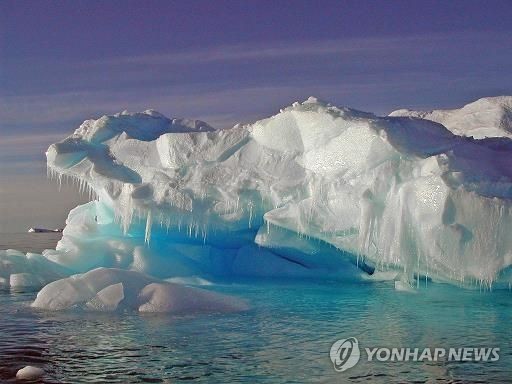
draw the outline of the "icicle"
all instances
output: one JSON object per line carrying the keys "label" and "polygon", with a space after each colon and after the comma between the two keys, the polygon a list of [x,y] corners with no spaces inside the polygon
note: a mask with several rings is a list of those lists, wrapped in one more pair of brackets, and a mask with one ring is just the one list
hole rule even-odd
{"label": "icicle", "polygon": [[202,229],[203,240],[203,244],[206,244],[207,236],[207,230],[204,226]]}
{"label": "icicle", "polygon": [[148,244],[149,244],[151,236],[152,218],[152,212],[150,208],[148,211],[146,223],[145,232],[145,243]]}
{"label": "icicle", "polygon": [[253,214],[253,204],[251,200],[248,204],[249,212],[249,220],[248,224],[249,230],[252,226]]}

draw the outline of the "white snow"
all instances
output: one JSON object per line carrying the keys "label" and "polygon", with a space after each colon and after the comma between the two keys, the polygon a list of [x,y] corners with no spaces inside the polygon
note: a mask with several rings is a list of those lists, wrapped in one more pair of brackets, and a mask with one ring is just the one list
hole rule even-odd
{"label": "white snow", "polygon": [[475,138],[494,137],[512,137],[512,96],[500,96],[483,98],[468,104],[459,109],[445,110],[417,111],[406,109],[402,109],[391,112],[390,116],[407,116],[425,119],[437,122],[442,124],[455,134],[467,136],[471,136]]}

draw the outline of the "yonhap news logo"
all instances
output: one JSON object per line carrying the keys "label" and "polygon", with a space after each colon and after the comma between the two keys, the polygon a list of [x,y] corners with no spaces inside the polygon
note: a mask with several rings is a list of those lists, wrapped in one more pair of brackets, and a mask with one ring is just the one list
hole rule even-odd
{"label": "yonhap news logo", "polygon": [[[400,362],[451,361],[468,362],[466,361],[483,362],[494,362],[499,360],[499,356],[500,348],[492,347],[477,347],[423,348],[415,348],[403,347],[399,348],[373,347],[365,347],[364,350],[368,362],[380,362],[395,361]],[[353,367],[360,361],[362,354],[357,338],[353,337],[338,340],[332,344],[330,351],[330,358],[334,368],[338,372],[343,372]]]}
{"label": "yonhap news logo", "polygon": [[330,355],[335,371],[342,372],[356,365],[359,361],[360,357],[360,353],[358,340],[354,337],[349,337],[351,338],[337,340],[332,346],[330,351]]}

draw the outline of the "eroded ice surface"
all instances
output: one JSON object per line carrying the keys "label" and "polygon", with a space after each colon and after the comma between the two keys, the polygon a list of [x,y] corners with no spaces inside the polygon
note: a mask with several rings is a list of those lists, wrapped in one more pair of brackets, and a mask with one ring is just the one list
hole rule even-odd
{"label": "eroded ice surface", "polygon": [[83,274],[75,275],[50,283],[39,292],[32,306],[38,308],[53,310],[61,310],[73,308],[96,311],[113,311],[127,309],[143,312],[152,312],[178,314],[207,313],[233,312],[247,309],[247,305],[242,301],[234,298],[200,289],[163,281],[150,277],[139,272],[116,269],[98,268]]}
{"label": "eroded ice surface", "polygon": [[[475,133],[479,126],[492,123],[497,136],[512,130],[508,113],[512,98],[506,97],[470,103],[470,112],[448,111],[443,124],[414,117],[381,117],[347,108],[338,108],[312,98],[286,108],[270,118],[220,131],[201,122],[166,118],[152,110],[135,114],[125,113],[86,121],[70,137],[49,147],[47,155],[50,176],[75,183],[96,199],[71,211],[57,250],[45,250],[44,257],[53,264],[79,274],[100,267],[133,270],[161,278],[185,281],[191,277],[209,280],[246,277],[280,277],[335,279],[400,280],[400,287],[415,287],[421,281],[443,281],[465,286],[508,287],[512,260],[511,211],[512,185],[512,140],[500,136],[480,140],[452,133]],[[97,292],[99,302],[107,308],[118,305],[119,289],[115,284],[105,292]]]}

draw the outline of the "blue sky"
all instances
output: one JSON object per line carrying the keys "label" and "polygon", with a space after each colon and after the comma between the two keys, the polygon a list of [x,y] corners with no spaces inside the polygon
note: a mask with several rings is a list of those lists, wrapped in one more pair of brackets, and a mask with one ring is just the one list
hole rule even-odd
{"label": "blue sky", "polygon": [[[249,121],[275,113],[281,107],[313,95],[331,102],[383,114],[400,107],[421,108],[456,107],[479,97],[512,93],[512,1],[504,1],[133,1],[4,1],[0,2],[0,231],[23,228],[32,217],[28,214],[12,219],[5,211],[19,196],[16,191],[44,184],[44,151],[49,144],[67,135],[85,119],[127,109],[133,111],[154,108],[169,116],[199,118],[219,127],[230,126],[239,121]],[[33,199],[55,207],[60,216],[48,219],[57,224],[65,214],[61,196],[49,185]]]}

